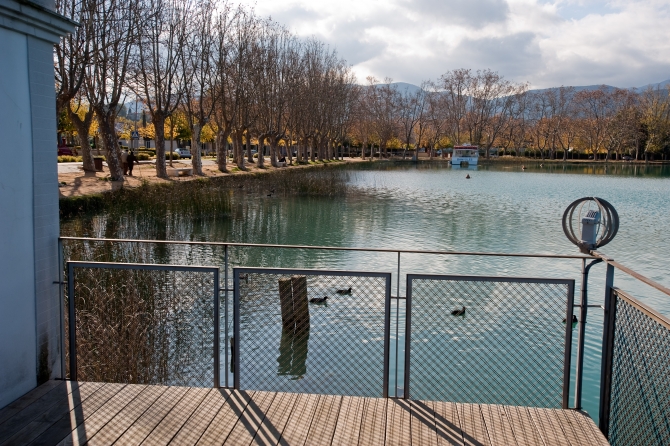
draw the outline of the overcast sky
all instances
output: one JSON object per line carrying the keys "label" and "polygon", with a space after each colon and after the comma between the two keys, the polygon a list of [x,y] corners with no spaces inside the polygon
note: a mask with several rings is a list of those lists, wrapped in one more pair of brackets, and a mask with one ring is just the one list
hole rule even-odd
{"label": "overcast sky", "polygon": [[528,81],[533,88],[567,85],[607,84],[619,87],[635,87],[670,79],[670,0],[652,0],[562,0],[554,1],[532,0],[256,0],[256,12],[262,16],[269,16],[303,36],[313,35],[337,49],[339,54],[351,64],[361,84],[368,75],[418,84],[425,79],[435,79],[445,72],[456,68],[493,69],[509,79],[520,82]]}

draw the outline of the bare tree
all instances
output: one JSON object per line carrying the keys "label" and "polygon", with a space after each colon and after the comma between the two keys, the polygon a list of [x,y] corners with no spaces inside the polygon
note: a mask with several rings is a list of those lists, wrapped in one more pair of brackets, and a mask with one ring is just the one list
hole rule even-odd
{"label": "bare tree", "polygon": [[55,69],[57,90],[56,99],[57,110],[64,110],[77,131],[83,159],[83,167],[85,171],[95,171],[89,140],[89,131],[94,112],[92,108],[85,103],[81,88],[84,82],[87,68],[91,61],[91,46],[93,30],[93,12],[96,6],[95,0],[78,0],[70,1],[58,0],[55,5],[57,12],[79,23],[79,27],[71,34],[61,37],[59,44],[55,46]]}
{"label": "bare tree", "polygon": [[183,71],[183,52],[187,36],[187,25],[191,20],[191,4],[176,0],[144,0],[144,8],[136,11],[145,15],[146,22],[141,29],[136,60],[133,67],[134,87],[142,96],[145,104],[148,108],[155,131],[156,153],[156,176],[163,178],[167,178],[165,140],[165,120],[174,113],[180,104],[183,93],[181,88],[184,84],[181,78]]}
{"label": "bare tree", "polygon": [[112,181],[123,181],[123,172],[120,160],[120,149],[116,132],[115,121],[126,94],[128,71],[133,50],[136,44],[139,27],[136,20],[143,15],[137,11],[140,5],[133,0],[99,0],[93,14],[91,43],[92,59],[88,67],[85,81],[88,101],[95,114],[106,155],[106,159]]}

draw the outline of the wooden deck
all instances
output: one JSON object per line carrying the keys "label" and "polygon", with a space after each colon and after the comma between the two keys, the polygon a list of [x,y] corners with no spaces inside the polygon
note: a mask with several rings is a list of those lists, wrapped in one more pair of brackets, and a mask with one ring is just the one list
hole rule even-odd
{"label": "wooden deck", "polygon": [[473,445],[604,445],[608,444],[589,417],[579,412],[518,407],[339,396],[242,391],[215,389],[52,381],[41,386],[0,410],[0,445],[112,445],[167,445],[219,444],[240,445],[262,444],[303,445]]}

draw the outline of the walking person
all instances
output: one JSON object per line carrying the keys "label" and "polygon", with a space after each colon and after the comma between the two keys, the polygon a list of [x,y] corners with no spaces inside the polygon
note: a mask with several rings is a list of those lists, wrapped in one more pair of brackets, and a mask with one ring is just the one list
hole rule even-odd
{"label": "walking person", "polygon": [[127,154],[127,167],[130,176],[133,176],[133,172],[132,174],[133,168],[135,163],[139,164],[139,162],[136,157],[132,151],[129,151],[131,152]]}
{"label": "walking person", "polygon": [[121,159],[124,175],[127,175],[128,173],[128,153],[127,149],[124,149],[121,154]]}

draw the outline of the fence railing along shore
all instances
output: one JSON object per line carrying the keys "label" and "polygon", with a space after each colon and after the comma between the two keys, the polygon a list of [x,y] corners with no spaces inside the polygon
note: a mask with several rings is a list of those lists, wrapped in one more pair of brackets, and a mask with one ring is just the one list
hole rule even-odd
{"label": "fence railing along shore", "polygon": [[[669,296],[670,290],[594,250],[590,255],[530,254],[210,242],[62,237],[63,279],[63,378],[150,384],[162,384],[363,396],[376,396],[458,402],[582,409],[584,354],[588,308],[603,309],[599,426],[612,444],[667,444],[670,440],[670,320],[614,285],[616,270]],[[401,259],[418,255],[433,256],[517,257],[550,261],[579,262],[581,273],[576,277],[514,277],[407,273],[401,283]],[[266,252],[271,250],[360,252],[375,255],[394,255],[393,268],[368,270],[250,267],[244,265],[246,257],[230,258],[232,249]],[[586,287],[591,266],[606,263],[604,304],[590,305]],[[220,255],[202,257],[192,251],[195,246],[221,250]],[[180,257],[167,252],[163,248],[181,246]]]}

